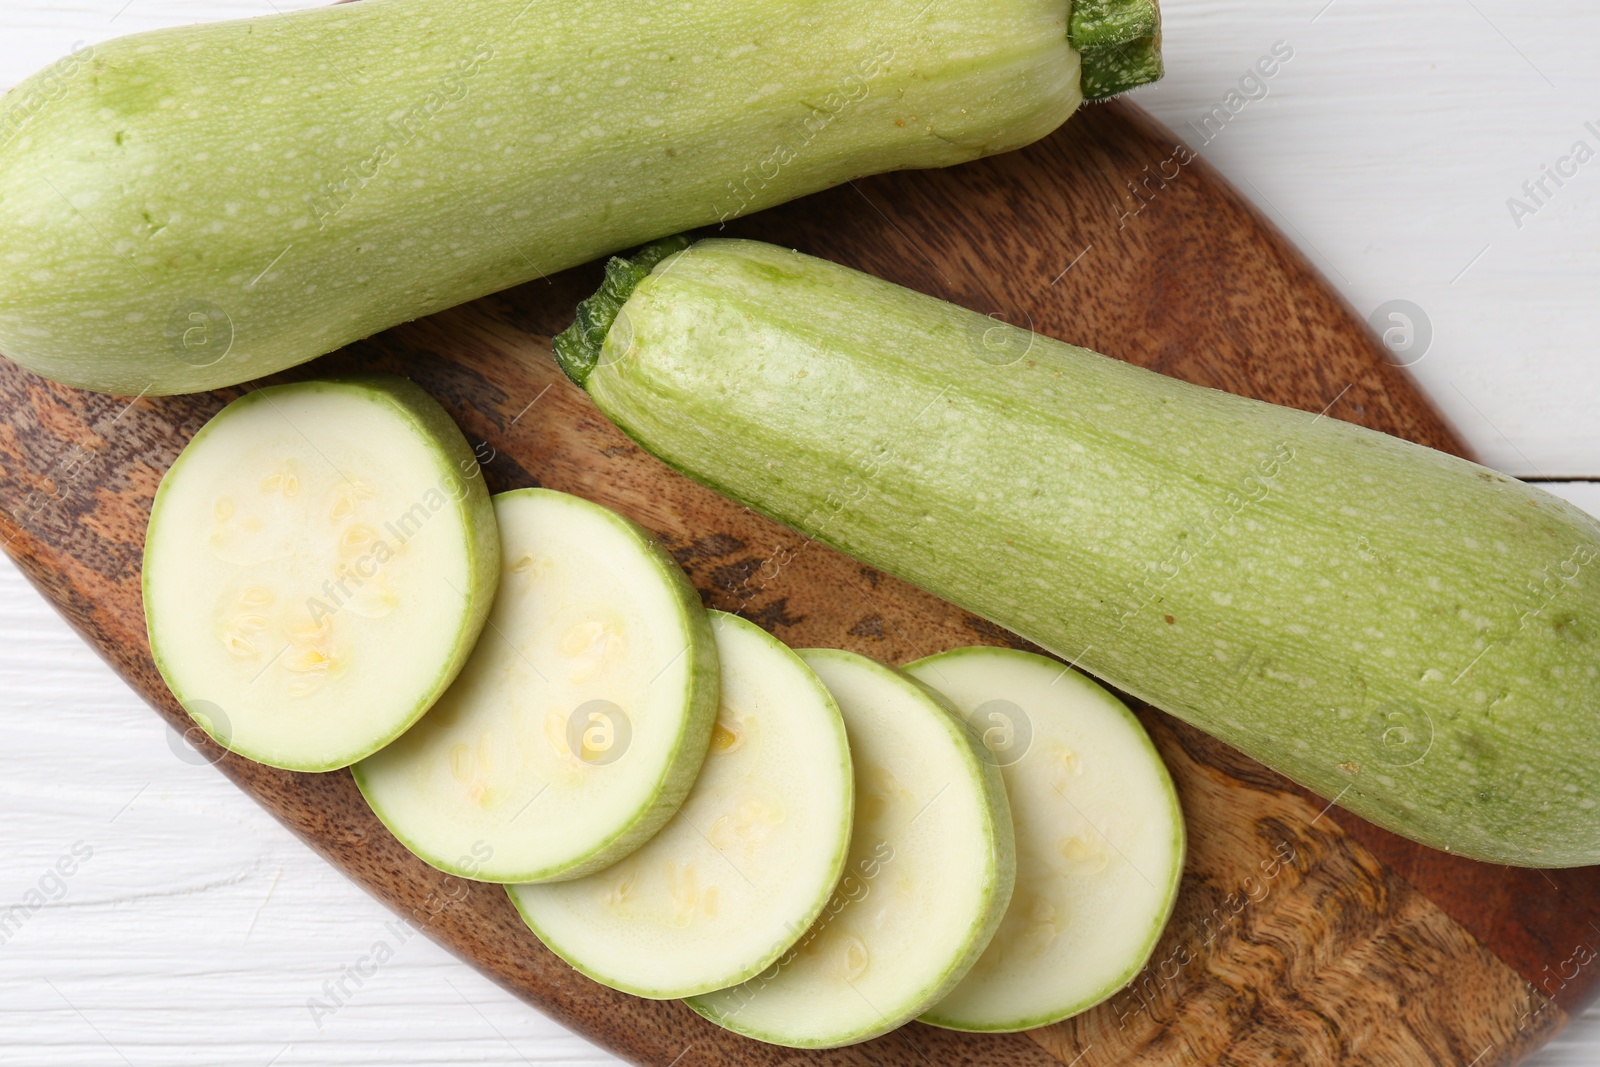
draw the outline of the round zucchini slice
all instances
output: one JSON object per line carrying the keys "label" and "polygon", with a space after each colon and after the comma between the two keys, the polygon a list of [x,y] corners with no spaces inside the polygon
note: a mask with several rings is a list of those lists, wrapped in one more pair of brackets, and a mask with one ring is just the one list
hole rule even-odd
{"label": "round zucchini slice", "polygon": [[813,672],[785,645],[755,625],[735,616],[712,612],[721,669],[720,707],[707,758],[684,805],[659,833],[619,863],[578,881],[507,887],[524,920],[548,947],[588,976],[612,988],[655,999],[686,997],[738,984],[766,969],[810,927],[830,897],[844,866],[852,828],[853,783],[847,738],[837,705]]}
{"label": "round zucchini slice", "polygon": [[153,501],[144,555],[143,596],[152,656],[175,697],[216,741],[248,759],[290,770],[325,771],[346,766],[387,744],[416,721],[453,681],[475,644],[494,596],[500,549],[491,505],[471,449],[447,414],[417,386],[402,378],[376,376],[296,383],[258,389],[228,405],[194,436],[163,479]]}
{"label": "round zucchini slice", "polygon": [[751,1038],[791,1047],[826,1048],[858,1043],[896,1028],[941,1000],[976,962],[1002,918],[1012,891],[1014,859],[1011,819],[999,770],[984,758],[982,746],[943,698],[909,675],[853,653],[837,650],[809,650],[799,653],[830,689],[843,715],[854,767],[856,800],[855,824],[845,873],[816,923],[772,967],[741,985],[688,999],[689,1006],[715,1023]]}
{"label": "round zucchini slice", "polygon": [[1172,779],[1144,729],[1122,702],[1082,674],[1045,657],[1010,649],[972,646],[918,660],[904,669],[949,697],[985,741],[990,760],[1001,768],[1011,805],[1017,852],[1016,889],[999,931],[965,980],[920,1018],[927,1023],[964,1031],[1015,1031],[1057,1022],[1099,1003],[1129,983],[1144,966],[1172,912],[1185,860],[1185,825]]}
{"label": "round zucchini slice", "polygon": [[460,677],[429,714],[401,739],[353,768],[356,782],[377,816],[417,856],[446,872],[490,882],[537,882],[583,877],[620,860],[661,828],[683,802],[706,754],[717,707],[718,671],[715,638],[698,595],[679,567],[639,526],[603,506],[553,490],[527,489],[494,496],[503,559],[499,590],[485,633]]}

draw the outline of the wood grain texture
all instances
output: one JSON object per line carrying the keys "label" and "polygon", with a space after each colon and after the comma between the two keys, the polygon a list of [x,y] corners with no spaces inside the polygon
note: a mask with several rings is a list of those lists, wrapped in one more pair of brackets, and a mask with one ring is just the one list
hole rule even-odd
{"label": "wood grain texture", "polygon": [[[1193,845],[1178,914],[1147,972],[1127,991],[1079,1019],[1027,1035],[975,1039],[917,1026],[852,1050],[806,1055],[762,1047],[717,1031],[677,1004],[646,1003],[601,989],[560,964],[523,929],[499,889],[452,880],[408,856],[365,809],[348,775],[297,776],[222,755],[220,769],[379,898],[525,999],[627,1057],[645,1063],[1073,1063],[1190,1062],[1511,1063],[1543,1041],[1587,993],[1592,966],[1565,976],[1600,915],[1594,872],[1520,873],[1419,850],[1312,798],[1242,756],[1156,712],[1144,711],[1182,789]],[[1034,149],[954,170],[871,178],[729,228],[800,247],[1182,378],[1330,414],[1448,449],[1460,445],[1305,262],[1199,160],[1173,167],[1175,141],[1129,104],[1093,108]],[[964,643],[1014,641],[991,625],[807,541],[671,473],[616,432],[553,367],[546,345],[599,275],[590,266],[388,332],[284,377],[366,368],[411,374],[495,455],[484,470],[493,490],[545,484],[614,506],[654,530],[714,606],[743,613],[795,645],[838,644],[895,662]],[[181,720],[149,662],[137,593],[144,520],[160,476],[189,437],[236,391],[132,402],[57,387],[5,364],[0,389],[11,418],[0,430],[0,527],[10,553],[66,616],[173,723]]]}

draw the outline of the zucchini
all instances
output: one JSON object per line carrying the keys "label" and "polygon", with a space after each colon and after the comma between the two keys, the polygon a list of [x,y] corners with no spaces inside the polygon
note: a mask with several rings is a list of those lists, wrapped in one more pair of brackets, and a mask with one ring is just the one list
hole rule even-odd
{"label": "zucchini", "polygon": [[495,496],[503,564],[490,624],[460,676],[431,712],[402,737],[352,769],[357,785],[380,820],[416,855],[443,871],[487,882],[527,882],[572,879],[600,870],[627,856],[660,829],[683,802],[705,757],[717,711],[717,650],[707,615],[684,573],[641,527],[600,505],[553,490],[523,489]]}
{"label": "zucchini", "polygon": [[1013,820],[1017,854],[1016,888],[1000,929],[965,980],[919,1018],[925,1023],[965,1031],[1007,1032],[1047,1025],[1084,1011],[1128,984],[1145,965],[1172,913],[1184,865],[1186,830],[1173,782],[1143,727],[1117,698],[1076,671],[1032,652],[973,646],[938,654],[907,665],[905,670],[948,697],[984,741],[1005,782]]}
{"label": "zucchini", "polygon": [[655,999],[679,998],[739,984],[771,966],[818,917],[840,878],[850,842],[853,806],[851,761],[841,714],[822,682],[789,648],[755,625],[730,614],[711,613],[721,670],[721,700],[709,752],[687,799],[666,827],[622,861],[585,879],[542,885],[508,885],[512,902],[543,943],[583,973],[612,988]]}
{"label": "zucchini", "polygon": [[817,922],[773,966],[741,985],[687,999],[690,1008],[721,1026],[757,1040],[793,1047],[829,1048],[861,1042],[900,1026],[939,1001],[967,974],[993,936],[1012,894],[1016,862],[1012,825],[1001,775],[958,714],[939,694],[903,672],[847,651],[824,649],[798,653],[829,688],[844,718],[855,778],[855,817],[846,871]]}
{"label": "zucchini", "polygon": [[1600,787],[1594,738],[1600,722],[1600,523],[1562,500],[1484,467],[1353,425],[1188,384],[1018,329],[840,266],[754,241],[706,240],[664,260],[624,296],[612,327],[558,343],[558,358],[604,413],[665,462],[748,506],[1018,633],[1129,693],[1202,728],[1357,815],[1423,843],[1492,862],[1541,867],[1600,863]]}
{"label": "zucchini", "polygon": [[612,9],[577,0],[366,0],[356,4],[149,32],[100,44],[66,71],[44,70],[0,100],[0,350],[29,369],[65,384],[124,394],[197,392],[267,375],[396,324],[685,228],[725,220],[875,172],[949,165],[1026,145],[1058,127],[1090,92],[1102,96],[1160,76],[1150,0],[1097,0],[1074,27],[1084,34],[1084,64],[1069,40],[1069,0],[762,0],[639,1]]}
{"label": "zucchini", "polygon": [[229,404],[197,433],[163,477],[151,509],[141,579],[152,657],[174,696],[219,744],[253,760],[289,770],[322,771],[343,767],[380,748],[412,725],[450,685],[474,646],[493,601],[500,554],[494,514],[472,451],[445,411],[413,383],[384,375],[297,383],[259,389]]}

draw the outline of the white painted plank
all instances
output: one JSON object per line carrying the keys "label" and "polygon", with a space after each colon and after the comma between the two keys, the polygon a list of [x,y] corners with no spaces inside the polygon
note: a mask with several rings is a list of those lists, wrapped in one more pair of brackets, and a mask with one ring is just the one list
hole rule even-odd
{"label": "white painted plank", "polygon": [[[1164,7],[1168,77],[1135,97],[1226,174],[1290,235],[1363,316],[1397,298],[1424,308],[1434,340],[1412,372],[1487,464],[1520,476],[1570,477],[1600,475],[1600,359],[1595,358],[1600,327],[1600,157],[1583,168],[1518,227],[1505,202],[1582,139],[1600,154],[1600,71],[1591,49],[1600,36],[1600,6],[1575,0],[1530,5],[1500,0],[1170,0]],[[1203,135],[1196,127],[1280,40],[1294,55],[1237,115]]]}
{"label": "white painted plank", "polygon": [[[0,1064],[133,1064],[333,1064],[596,1064],[616,1061],[502,991],[420,936],[402,936],[389,912],[315,856],[187,747],[70,631],[6,559],[0,565],[0,783],[6,831],[0,845],[0,910],[23,904],[0,934]],[[369,956],[381,940],[394,954],[374,975],[331,996],[323,987]],[[70,859],[64,879],[55,865],[76,846],[89,857]],[[307,1004],[314,997],[335,1010],[314,1012]],[[48,902],[30,912],[31,890]]]}

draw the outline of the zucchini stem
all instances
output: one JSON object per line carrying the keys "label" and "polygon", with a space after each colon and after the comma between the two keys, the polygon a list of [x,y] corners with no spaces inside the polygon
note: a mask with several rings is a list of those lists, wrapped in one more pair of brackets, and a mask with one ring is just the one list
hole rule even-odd
{"label": "zucchini stem", "polygon": [[1085,100],[1103,100],[1159,79],[1164,72],[1159,35],[1154,35],[1081,54],[1081,86]]}
{"label": "zucchini stem", "polygon": [[1069,40],[1080,54],[1082,66],[1081,85],[1085,100],[1105,99],[1158,79],[1164,72],[1160,50],[1161,37],[1158,0],[1073,0],[1069,23]]}
{"label": "zucchini stem", "polygon": [[1082,53],[1123,44],[1138,38],[1155,36],[1159,28],[1159,9],[1154,0],[1074,0],[1070,14],[1069,37],[1074,47]]}
{"label": "zucchini stem", "polygon": [[552,349],[559,365],[568,378],[582,389],[598,362],[604,342],[621,308],[641,281],[664,259],[689,247],[693,240],[680,234],[646,244],[627,256],[612,257],[606,264],[604,280],[597,292],[577,305],[575,322],[553,339]]}

